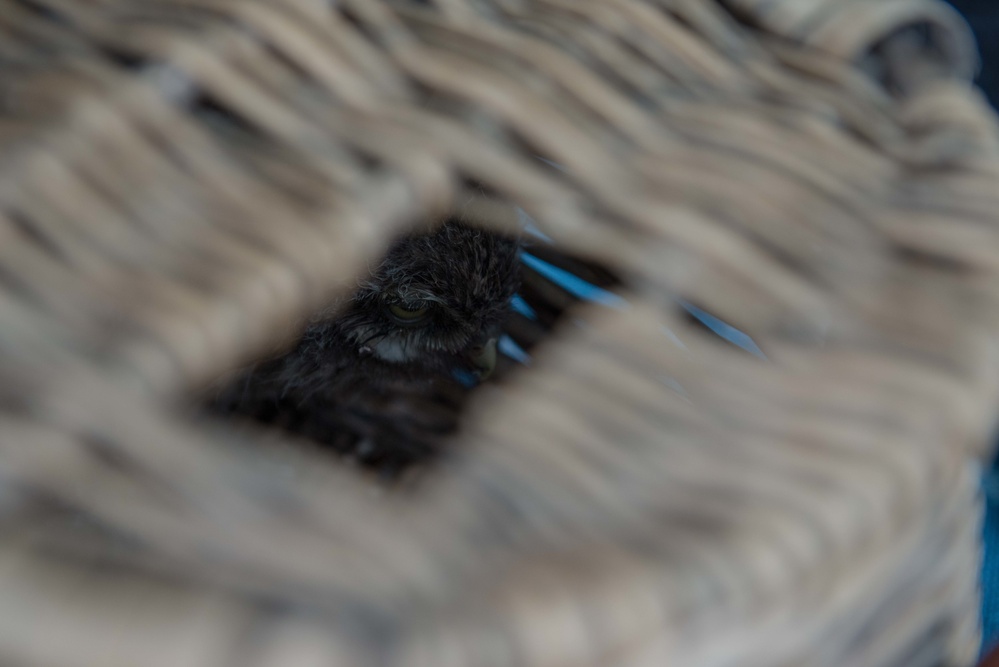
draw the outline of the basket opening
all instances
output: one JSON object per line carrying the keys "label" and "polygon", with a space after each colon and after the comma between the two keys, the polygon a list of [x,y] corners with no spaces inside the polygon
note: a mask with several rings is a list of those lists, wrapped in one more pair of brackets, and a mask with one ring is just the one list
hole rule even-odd
{"label": "basket opening", "polygon": [[420,231],[397,242],[359,283],[354,293],[316,313],[291,348],[245,367],[201,397],[204,410],[238,428],[275,430],[285,440],[328,452],[337,460],[373,472],[388,481],[432,464],[449,453],[448,438],[457,431],[470,397],[484,384],[502,381],[530,363],[539,343],[552,334],[576,303],[607,294],[620,282],[606,269],[563,252],[537,232],[527,231],[517,239],[451,218],[435,231]]}

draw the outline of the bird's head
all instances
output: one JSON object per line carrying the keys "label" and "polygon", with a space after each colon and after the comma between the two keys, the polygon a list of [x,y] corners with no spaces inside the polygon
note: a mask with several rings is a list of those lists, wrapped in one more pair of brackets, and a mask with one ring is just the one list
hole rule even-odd
{"label": "bird's head", "polygon": [[519,244],[515,240],[449,220],[433,232],[404,238],[393,246],[383,261],[361,285],[338,325],[360,354],[383,363],[425,372],[448,374],[471,372],[483,378],[492,372],[496,358],[496,340],[509,313],[511,300],[519,286]]}

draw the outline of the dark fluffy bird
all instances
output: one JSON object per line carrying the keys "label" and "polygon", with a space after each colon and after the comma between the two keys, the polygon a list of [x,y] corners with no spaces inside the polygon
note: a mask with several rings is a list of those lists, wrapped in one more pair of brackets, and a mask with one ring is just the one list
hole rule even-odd
{"label": "dark fluffy bird", "polygon": [[496,362],[496,342],[519,284],[518,242],[450,220],[433,232],[406,237],[393,246],[386,257],[346,302],[332,305],[309,324],[297,345],[288,353],[244,371],[209,404],[212,411],[248,417],[310,438],[389,475],[434,455],[443,437],[453,431],[468,385],[489,376]]}

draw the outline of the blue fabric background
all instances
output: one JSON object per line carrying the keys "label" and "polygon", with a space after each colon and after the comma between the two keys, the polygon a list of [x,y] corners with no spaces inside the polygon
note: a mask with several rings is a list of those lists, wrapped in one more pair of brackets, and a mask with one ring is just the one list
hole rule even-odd
{"label": "blue fabric background", "polygon": [[965,16],[975,34],[982,60],[982,66],[977,82],[985,92],[994,106],[999,105],[999,57],[999,0],[952,0],[951,4]]}
{"label": "blue fabric background", "polygon": [[[999,645],[999,467],[994,463],[986,471],[983,478],[983,489],[987,502],[986,516],[983,531],[985,554],[982,574],[983,614],[983,644],[987,648]],[[999,0],[952,0],[951,4],[964,14],[975,34],[981,56],[982,66],[977,81],[995,108],[999,106]]]}
{"label": "blue fabric background", "polygon": [[985,545],[985,557],[982,575],[983,611],[983,645],[986,649],[999,645],[999,473],[994,465],[986,475],[984,482],[984,488],[988,504],[983,533]]}

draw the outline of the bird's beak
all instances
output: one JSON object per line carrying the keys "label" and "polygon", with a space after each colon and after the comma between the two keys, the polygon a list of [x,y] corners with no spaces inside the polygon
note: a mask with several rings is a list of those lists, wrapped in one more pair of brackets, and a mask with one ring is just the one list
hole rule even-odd
{"label": "bird's beak", "polygon": [[473,364],[479,372],[480,380],[485,380],[492,374],[495,369],[497,358],[497,341],[494,337],[482,345],[475,347],[471,352],[471,360]]}

